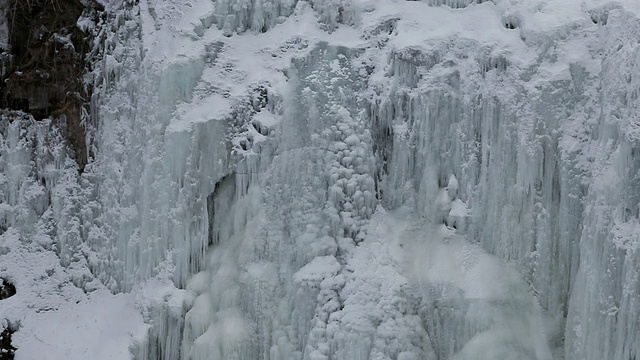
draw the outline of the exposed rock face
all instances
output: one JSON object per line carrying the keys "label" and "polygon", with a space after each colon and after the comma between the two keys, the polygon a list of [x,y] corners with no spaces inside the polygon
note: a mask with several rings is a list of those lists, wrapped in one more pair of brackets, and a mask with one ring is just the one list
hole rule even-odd
{"label": "exposed rock face", "polygon": [[11,344],[11,336],[14,331],[10,328],[12,327],[8,327],[0,331],[0,360],[14,360],[14,354],[16,349]]}
{"label": "exposed rock face", "polygon": [[38,120],[51,117],[59,121],[75,153],[78,164],[83,168],[87,161],[85,133],[82,125],[83,113],[88,113],[82,109],[87,104],[91,89],[84,83],[83,78],[87,72],[86,55],[89,49],[89,35],[78,24],[78,20],[84,15],[89,18],[95,17],[101,6],[93,0],[34,0],[30,1],[10,0],[6,10],[9,35],[8,63],[0,87],[0,106],[30,113]]}
{"label": "exposed rock face", "polygon": [[3,300],[12,296],[16,294],[16,289],[14,285],[10,282],[5,279],[1,278],[0,279],[0,300]]}

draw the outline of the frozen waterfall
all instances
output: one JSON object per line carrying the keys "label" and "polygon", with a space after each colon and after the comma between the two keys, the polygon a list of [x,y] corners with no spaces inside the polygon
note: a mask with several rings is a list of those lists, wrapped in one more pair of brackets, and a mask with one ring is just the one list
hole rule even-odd
{"label": "frozen waterfall", "polygon": [[[77,26],[93,36],[84,83],[93,90],[82,115],[88,162],[79,167],[66,127],[54,118],[36,120],[25,111],[0,111],[0,329],[11,335],[11,354],[15,359],[256,360],[640,360],[640,130],[640,6],[634,1],[552,0],[121,0],[105,1],[99,17],[80,16]],[[13,13],[2,3],[1,34]]]}

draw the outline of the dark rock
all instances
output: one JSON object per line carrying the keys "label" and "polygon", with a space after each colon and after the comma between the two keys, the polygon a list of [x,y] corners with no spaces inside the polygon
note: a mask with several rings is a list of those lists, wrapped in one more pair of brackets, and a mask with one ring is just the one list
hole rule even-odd
{"label": "dark rock", "polygon": [[83,77],[87,72],[86,55],[90,48],[89,35],[77,26],[78,20],[83,14],[96,14],[102,9],[98,2],[85,0],[9,0],[7,10],[9,33],[9,54],[8,69],[0,83],[0,106],[29,113],[37,120],[51,117],[61,126],[74,152],[78,163],[82,169],[87,161],[85,131],[81,124],[83,107],[87,107],[90,91],[83,82]]}
{"label": "dark rock", "polygon": [[12,334],[15,332],[10,325],[0,332],[0,360],[13,360],[15,355],[16,348],[12,346],[11,341]]}
{"label": "dark rock", "polygon": [[14,285],[6,279],[0,278],[0,300],[3,300],[8,298],[16,294],[16,289]]}

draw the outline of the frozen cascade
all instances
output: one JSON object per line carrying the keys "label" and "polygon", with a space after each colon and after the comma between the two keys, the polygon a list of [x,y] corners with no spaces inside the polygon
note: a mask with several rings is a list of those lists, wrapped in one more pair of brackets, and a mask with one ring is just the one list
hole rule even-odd
{"label": "frozen cascade", "polygon": [[[37,317],[24,317],[31,309],[54,313],[101,298],[104,304],[127,303],[138,326],[126,345],[134,359],[401,359],[598,359],[626,360],[640,358],[640,220],[638,108],[640,11],[634,2],[551,1],[247,0],[126,0],[110,4],[97,25],[93,52],[91,113],[85,124],[91,159],[80,174],[60,130],[48,120],[38,121],[17,112],[0,113],[0,278],[12,280],[18,292],[0,308],[0,326],[15,329],[16,359],[29,359],[30,334],[37,334]],[[24,288],[42,289],[52,300],[24,302]],[[28,264],[45,260],[42,269],[29,272],[12,257],[23,253]]]}

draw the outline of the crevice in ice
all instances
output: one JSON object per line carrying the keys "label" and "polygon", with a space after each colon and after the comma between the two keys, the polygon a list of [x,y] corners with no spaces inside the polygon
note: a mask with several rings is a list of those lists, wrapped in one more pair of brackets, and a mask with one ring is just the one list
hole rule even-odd
{"label": "crevice in ice", "polygon": [[[373,119],[371,127],[372,127],[372,149],[376,159],[375,184],[376,196],[379,200],[384,198],[383,190],[380,184],[389,172],[390,162],[393,151],[393,128],[389,126],[381,121],[380,115],[374,113],[370,113],[369,118]],[[376,106],[372,106],[369,111],[374,112],[378,109]]]}
{"label": "crevice in ice", "polygon": [[228,223],[233,221],[230,209],[235,202],[236,192],[236,174],[232,173],[225,176],[217,182],[212,193],[207,198],[207,209],[209,228],[209,246],[219,243],[221,237],[228,238],[229,234],[221,234],[222,224]]}

